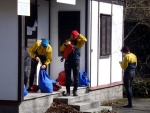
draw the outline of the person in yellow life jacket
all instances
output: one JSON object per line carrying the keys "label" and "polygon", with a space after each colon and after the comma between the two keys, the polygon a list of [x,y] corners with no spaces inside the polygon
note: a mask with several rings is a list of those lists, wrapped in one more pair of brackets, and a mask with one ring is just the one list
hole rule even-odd
{"label": "person in yellow life jacket", "polygon": [[128,104],[122,107],[127,108],[132,108],[132,83],[135,76],[136,71],[135,73],[135,71],[137,66],[137,58],[135,54],[131,53],[129,47],[125,46],[123,46],[121,50],[121,51],[124,55],[124,58],[122,62],[121,61],[119,62],[121,67],[124,71],[123,82],[127,95],[128,100]]}
{"label": "person in yellow life jacket", "polygon": [[49,45],[49,40],[45,39],[41,39],[43,40],[39,40],[34,43],[28,50],[28,52],[32,59],[31,60],[31,68],[30,75],[29,86],[28,91],[32,91],[31,90],[32,85],[33,87],[34,77],[36,73],[36,70],[38,62],[40,62],[41,66],[42,69],[43,67],[46,71],[46,69],[48,65],[52,60],[52,48],[50,44]]}
{"label": "person in yellow life jacket", "polygon": [[65,96],[70,96],[70,92],[71,78],[71,70],[73,70],[74,87],[73,90],[73,96],[78,96],[77,93],[78,83],[79,79],[78,81],[79,74],[80,64],[80,49],[85,43],[86,41],[87,43],[87,39],[81,34],[79,34],[77,30],[73,30],[71,33],[71,37],[68,39],[61,45],[60,50],[62,52],[64,52],[66,47],[67,47],[67,45],[71,44],[73,47],[74,48],[72,52],[68,54],[67,59],[65,59],[65,64],[64,64],[66,76],[66,94],[62,94]]}

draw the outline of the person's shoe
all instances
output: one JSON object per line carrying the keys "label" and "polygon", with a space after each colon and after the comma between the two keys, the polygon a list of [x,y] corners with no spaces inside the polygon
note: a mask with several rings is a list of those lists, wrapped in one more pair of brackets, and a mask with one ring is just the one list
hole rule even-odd
{"label": "person's shoe", "polygon": [[30,92],[31,91],[31,87],[30,87],[26,90]]}
{"label": "person's shoe", "polygon": [[123,106],[123,108],[132,108],[134,106],[130,105],[127,105]]}
{"label": "person's shoe", "polygon": [[78,96],[77,92],[75,91],[73,91],[73,96]]}
{"label": "person's shoe", "polygon": [[62,96],[71,96],[69,95],[71,94],[67,93]]}
{"label": "person's shoe", "polygon": [[70,96],[70,93],[66,93],[66,95],[64,91],[62,94],[64,96]]}
{"label": "person's shoe", "polygon": [[73,96],[78,96],[78,94],[77,93],[73,93]]}

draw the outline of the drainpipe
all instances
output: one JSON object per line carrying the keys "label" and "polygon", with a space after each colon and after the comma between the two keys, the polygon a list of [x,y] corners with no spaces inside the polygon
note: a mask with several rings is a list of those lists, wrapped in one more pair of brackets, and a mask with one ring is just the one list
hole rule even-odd
{"label": "drainpipe", "polygon": [[[112,23],[111,21],[111,49],[110,62],[110,85],[112,81],[112,26],[113,28]],[[113,20],[113,2],[115,1],[112,0],[111,5],[111,20]]]}
{"label": "drainpipe", "polygon": [[[50,11],[51,1],[49,0],[49,32],[51,31],[50,24],[51,19],[50,16],[51,12]],[[50,75],[50,64],[49,66],[48,72]],[[48,36],[49,40],[50,40],[50,33],[49,34],[49,38]],[[51,42],[52,41],[50,41],[50,42]]]}

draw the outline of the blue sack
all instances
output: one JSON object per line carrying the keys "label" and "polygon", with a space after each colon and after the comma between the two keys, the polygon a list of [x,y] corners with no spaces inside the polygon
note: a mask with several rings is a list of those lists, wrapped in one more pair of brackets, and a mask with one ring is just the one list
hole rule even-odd
{"label": "blue sack", "polygon": [[27,92],[26,88],[24,84],[24,95],[25,97],[28,93],[28,90]]}
{"label": "blue sack", "polygon": [[38,80],[39,84],[40,85],[38,85],[40,90],[42,91],[40,92],[47,93],[53,93],[53,84],[58,83],[54,80],[51,80],[50,76],[49,76],[45,70],[41,68],[39,74],[39,82]]}
{"label": "blue sack", "polygon": [[83,72],[79,72],[79,87],[84,87],[89,85],[90,83],[90,81],[86,72],[84,70]]}

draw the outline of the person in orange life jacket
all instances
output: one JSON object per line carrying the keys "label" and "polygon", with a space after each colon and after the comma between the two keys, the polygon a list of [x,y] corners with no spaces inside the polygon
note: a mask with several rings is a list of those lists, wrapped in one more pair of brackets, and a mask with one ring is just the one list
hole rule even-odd
{"label": "person in orange life jacket", "polygon": [[62,44],[60,48],[60,51],[63,52],[64,52],[65,49],[68,44],[70,44],[71,41],[71,46],[72,44],[74,48],[73,52],[71,52],[68,56],[66,60],[65,58],[64,68],[65,66],[66,80],[66,94],[62,94],[65,96],[70,96],[70,92],[71,78],[71,70],[73,70],[74,87],[73,90],[73,96],[79,96],[77,95],[78,81],[79,72],[80,64],[80,49],[85,43],[86,41],[87,43],[87,39],[81,34],[79,34],[77,30],[73,30],[71,33],[71,37],[65,41],[66,42]]}
{"label": "person in orange life jacket", "polygon": [[31,90],[32,85],[33,87],[34,77],[36,73],[36,70],[38,62],[40,62],[41,66],[41,68],[44,68],[46,70],[48,63],[49,65],[52,60],[52,48],[50,44],[49,45],[49,40],[45,39],[41,39],[43,40],[39,40],[34,43],[28,50],[28,52],[32,59],[31,60],[31,68],[30,75],[29,86],[28,91],[32,91]]}
{"label": "person in orange life jacket", "polygon": [[135,76],[135,72],[137,65],[137,58],[135,54],[131,53],[129,47],[125,46],[123,47],[122,47],[121,51],[124,55],[124,58],[122,62],[121,61],[119,62],[121,67],[124,71],[123,81],[125,89],[127,93],[128,103],[128,104],[122,107],[127,108],[132,108],[132,83]]}

